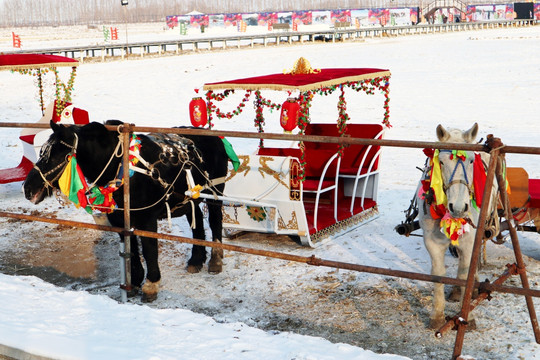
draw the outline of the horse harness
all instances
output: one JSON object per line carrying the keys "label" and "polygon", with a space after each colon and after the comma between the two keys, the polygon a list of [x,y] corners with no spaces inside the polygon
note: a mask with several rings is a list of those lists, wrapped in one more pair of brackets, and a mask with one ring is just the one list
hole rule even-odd
{"label": "horse harness", "polygon": [[[442,183],[445,194],[451,186],[458,184],[462,184],[466,186],[469,193],[469,197],[473,195],[472,187],[467,175],[463,158],[457,155],[457,161],[447,184]],[[489,230],[491,229],[493,233],[498,234],[498,215],[495,207],[494,211],[490,212],[486,221],[485,229]],[[434,202],[433,194],[427,194],[425,201],[422,202],[424,213],[429,213],[429,208]],[[429,164],[429,158],[427,158],[423,172],[423,178],[428,179],[432,168]],[[461,166],[462,167],[464,179],[454,179],[457,169]],[[476,229],[477,225],[473,223],[469,217],[465,219],[470,226]],[[411,207],[417,207],[418,205],[415,201],[411,201]],[[451,150],[439,150],[439,154],[441,152],[454,152]],[[409,213],[413,211],[418,214],[417,210],[413,209],[408,209]],[[487,165],[483,159],[481,159],[485,169]]]}
{"label": "horse harness", "polygon": [[[158,161],[151,163],[144,159],[140,153],[140,139],[134,134],[129,148],[130,159],[129,168],[131,177],[134,171],[144,175],[157,182],[166,190],[164,195],[156,202],[146,207],[132,210],[142,210],[154,206],[166,197],[165,202],[169,216],[171,211],[167,201],[172,194],[171,190],[184,169],[186,173],[186,179],[189,189],[193,193],[192,198],[184,195],[184,199],[175,209],[197,198],[201,191],[210,189],[216,199],[218,195],[215,186],[225,182],[225,177],[210,179],[208,173],[199,168],[190,158],[190,149],[200,163],[204,162],[202,157],[192,140],[175,134],[152,133],[146,136],[161,148]],[[75,138],[73,146],[61,140],[60,143],[71,149],[64,161],[45,173],[34,163],[34,169],[39,173],[43,180],[46,188],[55,188],[52,184],[59,179],[68,165],[70,156],[75,155],[78,145],[78,134],[73,133]],[[159,169],[155,166],[159,164],[177,166],[182,165],[174,179],[169,183],[162,178]],[[109,166],[113,159],[123,156],[123,141],[119,135],[119,140],[105,167],[87,191],[96,186],[97,182]],[[116,172],[116,177],[105,186],[119,187],[123,182],[123,165],[121,161]],[[203,187],[195,183],[191,171],[194,166],[205,177],[206,183]],[[40,153],[40,159],[44,156],[50,157],[51,144],[46,143]],[[50,180],[46,178],[57,171],[59,172]],[[136,166],[139,162],[145,168]]]}

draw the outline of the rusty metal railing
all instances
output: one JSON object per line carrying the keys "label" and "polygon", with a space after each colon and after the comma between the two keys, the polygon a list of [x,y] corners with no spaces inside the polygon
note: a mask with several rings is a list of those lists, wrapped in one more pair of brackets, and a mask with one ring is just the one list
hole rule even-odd
{"label": "rusty metal railing", "polygon": [[[484,232],[484,225],[487,214],[487,202],[490,197],[493,183],[496,179],[507,219],[512,218],[502,170],[503,157],[505,153],[540,154],[540,147],[508,146],[501,143],[499,139],[488,136],[487,144],[463,144],[415,141],[342,138],[323,136],[262,133],[176,128],[140,127],[130,124],[118,126],[107,126],[112,130],[117,130],[122,133],[124,142],[128,144],[132,132],[159,132],[183,134],[223,136],[232,137],[302,141],[415,148],[430,148],[481,151],[490,152],[491,156],[486,182],[469,274],[466,281],[453,278],[348,263],[318,258],[314,256],[309,257],[200,240],[159,233],[130,229],[129,208],[129,187],[124,185],[124,228],[113,227],[59,219],[54,219],[0,211],[0,216],[24,220],[45,222],[120,233],[124,238],[125,253],[129,253],[129,237],[134,235],[181,242],[255,255],[303,263],[314,266],[322,266],[422,281],[461,286],[465,286],[465,293],[460,313],[452,318],[449,322],[436,332],[436,336],[441,336],[452,328],[458,329],[452,359],[458,359],[461,354],[469,312],[483,300],[490,297],[492,292],[511,293],[525,297],[536,342],[540,344],[540,331],[532,297],[540,297],[540,290],[530,288],[517,233],[512,221],[507,221],[516,260],[495,282],[475,282],[475,274]],[[0,123],[0,127],[49,128],[46,124]],[[509,287],[501,284],[512,275],[519,275],[522,283],[522,287]],[[125,283],[120,286],[124,291],[130,288],[129,263],[125,262]],[[480,290],[481,296],[473,302],[472,293],[475,288]],[[124,156],[125,171],[127,171],[128,156]]]}

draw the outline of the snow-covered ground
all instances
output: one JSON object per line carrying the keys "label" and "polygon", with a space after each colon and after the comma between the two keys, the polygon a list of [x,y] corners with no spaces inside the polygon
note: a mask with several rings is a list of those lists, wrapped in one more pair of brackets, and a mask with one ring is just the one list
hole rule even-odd
{"label": "snow-covered ground", "polygon": [[[453,344],[452,334],[447,340],[435,340],[425,326],[430,307],[429,284],[321,268],[313,268],[235,254],[226,256],[224,273],[216,276],[185,274],[185,254],[178,258],[177,252],[188,247],[166,244],[162,248],[163,289],[156,304],[141,306],[137,301],[118,305],[115,283],[105,292],[67,291],[31,277],[1,275],[0,343],[51,358],[115,358],[166,359],[171,358],[375,359],[392,357],[365,351],[361,348],[422,359],[449,358]],[[374,67],[391,69],[390,111],[392,126],[385,138],[434,141],[436,124],[466,129],[478,121],[482,138],[491,133],[501,138],[505,144],[537,146],[540,129],[540,27],[376,39],[332,44],[311,44],[219,52],[202,52],[179,56],[80,65],[77,74],[74,103],[89,112],[92,121],[119,119],[141,125],[165,127],[190,124],[186,111],[194,89],[207,82],[278,72],[291,68],[298,56],[307,58],[313,67]],[[420,237],[402,238],[392,230],[400,222],[412,196],[424,160],[419,149],[384,148],[379,193],[380,217],[344,235],[332,238],[315,249],[300,248],[288,243],[276,245],[279,249],[296,254],[410,271],[429,272],[430,262]],[[494,294],[494,300],[478,309],[479,330],[466,335],[464,353],[479,359],[532,359],[540,357],[540,347],[534,341],[524,300],[520,297]],[[35,122],[40,116],[34,83],[28,76],[0,72],[0,122]],[[270,308],[292,323],[300,313],[311,313],[312,323],[302,333],[323,336],[323,329],[343,326],[353,318],[350,345],[334,344],[319,338],[251,328],[271,328],[270,324],[261,324],[257,314]],[[0,252],[37,247],[57,228],[41,224],[33,225],[0,219]],[[23,198],[19,184],[0,185],[2,210],[28,213],[34,211],[81,221],[92,221],[84,212],[60,207],[53,198],[35,207]],[[18,165],[22,151],[17,129],[3,128],[0,134],[0,169]],[[534,233],[519,233],[533,287],[537,287],[540,276],[540,237]],[[347,99],[352,121],[363,122],[370,114],[380,114],[381,98],[353,94]],[[501,273],[506,262],[513,262],[510,246],[487,244],[490,267],[482,273],[484,277]],[[540,162],[531,155],[507,155],[508,166],[524,167],[532,178],[540,178]],[[215,122],[217,129],[256,130],[252,127],[253,111],[249,106],[241,117]],[[334,122],[336,115],[336,99],[329,97],[311,111],[315,121]],[[253,142],[246,140],[230,139],[240,154],[254,151]],[[184,219],[173,223],[173,232],[189,235]],[[268,115],[266,132],[280,132],[279,124]],[[282,102],[284,94],[268,93],[273,102]],[[455,260],[448,256],[449,274],[455,274]],[[184,308],[200,310],[214,318],[192,313]],[[196,289],[197,294],[187,294],[177,287]],[[335,310],[321,307],[332,299]],[[50,34],[51,45],[63,42]],[[249,246],[270,246],[262,240]],[[362,343],[365,333],[369,333],[371,342]],[[416,343],[404,340],[417,333]],[[99,284],[117,279],[94,279]],[[285,328],[284,321],[276,324],[278,330]],[[41,39],[38,48],[49,44]],[[9,45],[1,41],[0,51]]]}

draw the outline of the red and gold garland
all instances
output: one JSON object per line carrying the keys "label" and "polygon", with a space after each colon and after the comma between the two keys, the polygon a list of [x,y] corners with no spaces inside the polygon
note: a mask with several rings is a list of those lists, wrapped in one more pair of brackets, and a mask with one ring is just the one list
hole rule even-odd
{"label": "red and gold garland", "polygon": [[[52,66],[48,68],[24,69],[13,70],[12,72],[16,71],[21,74],[35,76],[37,84],[39,101],[42,112],[45,111],[43,81],[43,75],[45,75],[51,70],[55,75],[55,89],[56,111],[56,115],[60,116],[66,105],[72,101],[72,94],[74,87],[74,83],[76,75],[76,66],[73,67],[69,78],[67,84],[60,79],[58,68]],[[61,95],[62,91],[64,95]]]}
{"label": "red and gold garland", "polygon": [[251,90],[247,90],[242,100],[238,106],[232,111],[226,113],[219,109],[213,102],[214,101],[221,102],[231,94],[234,93],[234,90],[226,90],[221,94],[216,94],[210,90],[206,94],[208,117],[208,121],[209,129],[211,129],[213,125],[212,122],[212,113],[214,112],[217,117],[222,119],[225,118],[229,119],[242,113],[243,109],[246,105],[246,102],[249,101],[252,92]]}
{"label": "red and gold garland", "polygon": [[[307,125],[310,121],[309,110],[311,106],[311,102],[315,94],[327,96],[331,94],[337,89],[341,91],[338,101],[338,115],[337,124],[340,136],[346,132],[347,123],[350,118],[347,112],[347,106],[344,93],[345,86],[357,92],[362,91],[369,95],[373,95],[378,89],[384,96],[384,113],[382,122],[387,128],[391,127],[389,119],[389,79],[389,75],[375,78],[357,81],[347,82],[335,86],[325,87],[315,90],[306,91],[299,94],[298,99],[300,106],[300,112],[298,120],[298,126],[300,130],[300,134],[304,134]],[[252,91],[248,90],[235,110],[226,113],[219,109],[214,102],[218,102],[222,101],[235,91],[232,88],[221,93],[215,93],[209,89],[206,94],[209,128],[211,129],[213,125],[212,123],[213,113],[219,118],[225,118],[229,119],[241,113],[251,95]],[[271,111],[275,109],[279,110],[281,106],[266,99],[261,96],[260,90],[255,90],[256,98],[254,101],[254,105],[256,113],[254,125],[260,133],[264,132],[264,124],[265,122],[263,114],[264,107],[269,107]],[[301,150],[301,157],[300,161],[302,169],[305,167],[305,163],[303,147],[302,141],[299,146]],[[298,178],[303,180],[305,175],[303,170]],[[339,152],[342,153],[344,145],[340,145]],[[263,146],[262,138],[259,146]]]}

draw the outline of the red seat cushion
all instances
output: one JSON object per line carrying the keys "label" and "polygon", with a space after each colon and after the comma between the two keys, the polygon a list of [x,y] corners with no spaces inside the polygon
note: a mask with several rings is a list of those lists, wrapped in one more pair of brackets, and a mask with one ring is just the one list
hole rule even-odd
{"label": "red seat cushion", "polygon": [[[320,178],[315,178],[317,179],[305,179],[303,185],[303,190],[306,191],[315,191],[318,189]],[[323,180],[321,189],[324,189],[329,187],[335,185],[335,181],[331,180]]]}
{"label": "red seat cushion", "polygon": [[[310,143],[306,142],[306,159],[309,159],[306,171],[306,176],[313,176],[320,175],[322,171],[322,167],[331,156],[338,150],[339,146],[333,143]],[[347,175],[356,175],[357,172],[368,146],[362,145],[348,145],[343,150],[343,154],[341,158],[340,173]],[[373,139],[383,130],[383,126],[379,124],[348,124],[345,135],[355,138],[368,138]],[[336,124],[308,124],[306,128],[306,135],[314,135],[339,137],[339,132]],[[379,150],[381,146],[372,146],[362,166],[366,168],[362,170],[362,173],[366,173],[370,163],[374,156]],[[372,167],[372,171],[378,169],[378,158]],[[334,164],[329,170],[335,170]]]}

